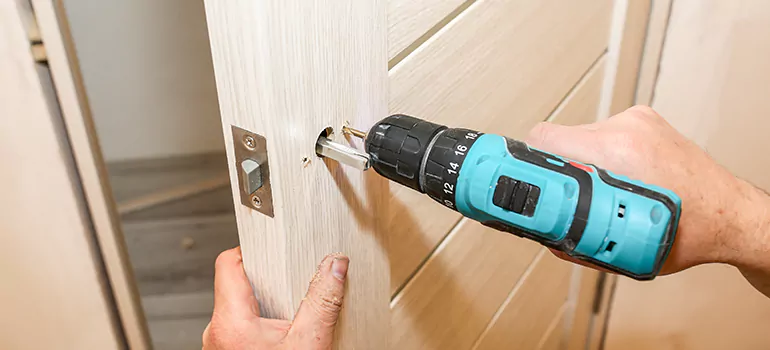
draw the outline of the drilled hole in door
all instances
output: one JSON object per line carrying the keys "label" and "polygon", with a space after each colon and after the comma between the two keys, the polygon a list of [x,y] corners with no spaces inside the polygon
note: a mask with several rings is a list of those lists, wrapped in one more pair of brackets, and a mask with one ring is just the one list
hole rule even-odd
{"label": "drilled hole in door", "polygon": [[[333,129],[330,125],[321,131],[318,137],[316,144],[316,155],[320,157],[323,157],[320,153],[320,149],[318,145],[318,141],[319,141],[323,138],[330,139],[331,141],[333,134]],[[303,162],[304,164],[304,159]]]}

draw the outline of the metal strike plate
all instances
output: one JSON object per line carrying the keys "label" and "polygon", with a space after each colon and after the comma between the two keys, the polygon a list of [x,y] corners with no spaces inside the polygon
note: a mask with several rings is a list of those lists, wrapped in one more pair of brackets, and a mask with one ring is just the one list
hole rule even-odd
{"label": "metal strike plate", "polygon": [[237,169],[240,198],[242,204],[270,217],[274,217],[274,212],[266,140],[263,136],[248,131],[233,125],[231,128],[232,132],[235,157],[235,165]]}

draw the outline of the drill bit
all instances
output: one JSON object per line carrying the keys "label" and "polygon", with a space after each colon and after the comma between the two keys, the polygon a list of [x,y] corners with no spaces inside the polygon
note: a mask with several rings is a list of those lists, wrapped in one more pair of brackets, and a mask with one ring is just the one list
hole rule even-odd
{"label": "drill bit", "polygon": [[360,130],[355,129],[348,126],[343,126],[342,129],[343,133],[349,135],[362,139],[365,139],[367,134],[365,134],[367,133]]}

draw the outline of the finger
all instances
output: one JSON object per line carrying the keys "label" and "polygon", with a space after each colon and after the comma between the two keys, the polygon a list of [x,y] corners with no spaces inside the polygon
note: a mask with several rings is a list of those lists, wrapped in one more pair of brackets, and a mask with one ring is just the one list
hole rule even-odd
{"label": "finger", "polygon": [[614,272],[608,270],[602,267],[597,266],[590,263],[586,261],[575,258],[571,256],[564,252],[557,250],[549,248],[550,251],[557,257],[563,260],[576,264],[589,268],[608,273],[614,274]]}
{"label": "finger", "polygon": [[592,124],[577,126],[567,126],[551,123],[543,122],[536,125],[530,132],[525,140],[528,145],[537,149],[578,161],[586,162],[596,157],[596,134],[595,129],[597,126]]}
{"label": "finger", "polygon": [[213,347],[210,343],[209,330],[211,326],[211,322],[209,322],[205,328],[202,335],[202,350],[212,349]]}
{"label": "finger", "polygon": [[232,249],[224,251],[217,257],[215,265],[214,311],[240,318],[244,318],[259,317],[259,306],[243,268],[240,246]]}
{"label": "finger", "polygon": [[295,317],[290,336],[296,337],[301,348],[314,349],[327,349],[331,347],[333,337],[334,327],[337,321],[341,310],[344,293],[344,284],[350,259],[340,254],[333,254],[326,257],[320,264],[316,273],[311,282],[306,296],[303,300]]}

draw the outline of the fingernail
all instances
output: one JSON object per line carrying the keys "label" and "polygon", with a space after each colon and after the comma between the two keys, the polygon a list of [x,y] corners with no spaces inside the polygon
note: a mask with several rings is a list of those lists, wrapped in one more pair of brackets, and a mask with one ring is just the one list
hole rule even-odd
{"label": "fingernail", "polygon": [[335,257],[332,264],[332,273],[335,277],[341,281],[344,281],[347,273],[349,263],[349,259],[346,257]]}

